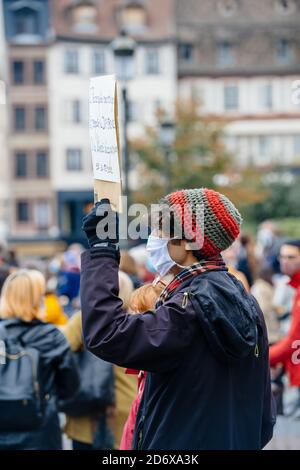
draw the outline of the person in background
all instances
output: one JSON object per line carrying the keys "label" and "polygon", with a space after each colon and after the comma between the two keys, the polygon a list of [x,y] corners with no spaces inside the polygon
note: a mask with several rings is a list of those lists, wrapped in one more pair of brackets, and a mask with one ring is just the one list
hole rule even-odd
{"label": "person in background", "polygon": [[134,289],[136,289],[141,286],[141,281],[138,276],[138,273],[136,263],[134,259],[129,253],[127,250],[121,250],[120,267],[121,271],[126,273],[130,278],[133,284]]}
{"label": "person in background", "polygon": [[[145,385],[146,375],[146,371],[139,371],[127,368],[126,373],[131,374],[136,374],[138,378],[137,386],[138,386],[137,394],[132,404],[129,415],[124,427],[120,446],[120,450],[132,450],[134,431],[138,411],[141,401]],[[162,282],[155,285],[151,284],[146,284],[134,291],[131,297],[129,305],[129,311],[133,314],[141,313],[147,310],[154,310],[156,302],[163,288]]]}
{"label": "person in background", "polygon": [[258,272],[258,276],[251,288],[251,292],[254,296],[258,302],[263,312],[266,323],[268,334],[269,344],[273,344],[280,340],[282,336],[280,329],[280,325],[277,314],[274,308],[273,302],[274,296],[274,288],[272,279],[273,275],[273,270],[269,267],[261,267]]}
{"label": "person in background", "polygon": [[284,274],[273,276],[274,284],[274,291],[273,306],[276,313],[280,322],[280,329],[283,336],[285,336],[288,332],[290,327],[291,313],[293,305],[295,295],[296,291],[289,283],[290,277]]}
{"label": "person in background", "polygon": [[[76,367],[68,344],[63,334],[54,326],[40,321],[43,316],[43,304],[45,289],[45,283],[42,273],[23,269],[9,275],[4,284],[0,301],[1,329],[4,325],[7,340],[21,341],[23,349],[33,349],[38,351],[40,360],[40,366],[38,370],[38,380],[43,413],[41,425],[33,429],[15,430],[1,430],[0,435],[0,449],[15,450],[57,450],[62,449],[62,441],[57,406],[57,398],[70,398],[76,391],[79,384],[79,379]],[[17,429],[19,416],[15,416]]]}
{"label": "person in background", "polygon": [[68,320],[67,316],[64,312],[61,306],[57,297],[51,288],[51,284],[46,283],[44,275],[40,271],[36,270],[30,270],[30,274],[34,282],[41,285],[45,285],[45,293],[43,302],[44,302],[43,308],[41,311],[41,316],[40,320],[49,323],[59,326],[66,324]]}
{"label": "person in background", "polygon": [[282,272],[290,277],[289,285],[295,289],[295,296],[292,308],[290,329],[285,337],[275,344],[271,346],[269,354],[271,367],[275,367],[279,364],[283,364],[288,374],[291,386],[295,386],[300,387],[300,377],[299,354],[297,350],[299,351],[300,343],[300,240],[297,239],[293,240],[288,240],[283,243],[280,249],[280,266]]}
{"label": "person in background", "polygon": [[[270,266],[263,263],[258,273],[258,276],[251,288],[251,292],[258,302],[263,312],[267,328],[268,334],[269,345],[274,344],[280,340],[282,336],[279,319],[278,315],[274,306],[274,295],[275,291],[273,283],[274,272]],[[284,415],[283,403],[284,383],[283,381],[284,371],[283,367],[279,367],[271,371],[271,375],[272,383],[271,383],[273,395],[275,399],[276,405],[277,415]]]}
{"label": "person in background", "polygon": [[237,253],[238,247],[236,243],[232,243],[234,244],[231,246],[223,252],[222,251],[222,255],[228,269],[228,272],[237,278],[242,284],[246,290],[248,293],[250,289],[250,287],[246,277],[243,272],[237,270],[236,266],[237,264]]}
{"label": "person in background", "polygon": [[155,275],[153,271],[149,270],[149,268],[148,264],[149,258],[147,254],[146,246],[145,244],[141,244],[139,245],[134,247],[129,250],[129,254],[132,256],[135,261],[137,269],[137,275],[140,280],[144,283],[148,283],[153,281],[155,277]]}
{"label": "person in background", "polygon": [[10,270],[6,267],[0,266],[0,296],[1,294],[2,288],[4,283],[6,279],[9,275],[10,274]]}
{"label": "person in background", "polygon": [[[114,365],[115,381],[116,405],[116,416],[112,423],[112,428],[115,439],[115,449],[119,449],[120,444],[125,423],[128,417],[129,411],[136,394],[136,381],[134,376],[125,374],[125,369],[117,365]],[[128,311],[130,298],[134,290],[132,282],[128,275],[119,270],[119,296],[123,302],[123,307],[124,311]]]}
{"label": "person in background", "polygon": [[[131,405],[136,393],[136,384],[135,377],[131,375],[125,375],[125,369],[114,365],[116,406],[113,414],[111,408],[109,411],[109,418],[108,422],[114,434],[114,447],[118,448],[120,443],[125,422],[128,416]],[[67,435],[73,442],[73,449],[92,449],[96,430],[97,421],[95,416],[72,417],[67,416],[66,426],[64,430]],[[77,311],[68,322],[61,330],[65,335],[70,345],[71,349],[75,352],[83,348],[83,344],[81,318],[81,313]],[[119,274],[119,295],[123,302],[124,308],[127,309],[130,297],[133,291],[133,286],[129,276],[120,271]]]}
{"label": "person in background", "polygon": [[6,245],[2,242],[0,242],[0,266],[7,265],[7,260],[6,262],[7,254],[7,249]]}
{"label": "person in background", "polygon": [[250,287],[251,287],[256,277],[257,266],[257,262],[255,254],[255,249],[254,244],[249,234],[241,234],[238,240],[238,244],[237,263],[236,267],[238,271],[242,272],[245,276]]}
{"label": "person in background", "polygon": [[71,244],[68,249],[63,255],[60,270],[58,274],[57,291],[58,297],[66,297],[67,301],[65,307],[65,311],[70,317],[74,312],[75,308],[78,307],[77,302],[79,297],[80,281],[80,255],[83,249],[80,244]]}
{"label": "person in background", "polygon": [[[109,418],[112,411],[108,406],[106,409],[100,412],[82,416],[70,416],[66,413],[66,421],[63,429],[68,438],[72,440],[72,446],[73,450],[91,450],[95,449],[100,450],[96,445],[101,447],[102,449],[106,449],[108,433],[109,431],[107,427]],[[69,320],[68,323],[60,328],[67,339],[72,351],[74,352],[78,352],[84,349],[82,334],[81,317],[81,312],[77,311]]]}
{"label": "person in background", "polygon": [[17,268],[19,267],[19,263],[16,252],[15,251],[11,249],[12,250],[8,250],[8,251],[5,258],[7,264],[12,267]]}
{"label": "person in background", "polygon": [[64,312],[62,305],[60,304],[58,296],[56,295],[55,286],[52,281],[52,279],[48,279],[46,284],[45,303],[45,316],[44,321],[51,323],[57,326],[65,325],[68,321],[68,316]]}
{"label": "person in background", "polygon": [[276,273],[280,273],[280,264],[278,258],[280,247],[282,243],[283,239],[278,227],[274,221],[270,220],[265,220],[260,226],[257,235],[257,254],[263,261],[266,266],[271,268]]}

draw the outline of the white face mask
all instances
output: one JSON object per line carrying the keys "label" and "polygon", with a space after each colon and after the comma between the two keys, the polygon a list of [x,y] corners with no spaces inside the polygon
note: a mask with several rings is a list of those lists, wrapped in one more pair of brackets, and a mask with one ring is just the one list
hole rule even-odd
{"label": "white face mask", "polygon": [[150,262],[151,262],[154,268],[161,276],[165,276],[176,263],[172,259],[169,254],[167,244],[168,246],[169,239],[165,238],[161,238],[150,234],[147,244],[146,249],[148,253]]}

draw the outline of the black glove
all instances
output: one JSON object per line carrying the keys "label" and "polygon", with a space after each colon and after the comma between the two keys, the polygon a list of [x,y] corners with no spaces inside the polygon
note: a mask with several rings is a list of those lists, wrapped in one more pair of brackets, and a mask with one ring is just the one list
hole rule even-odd
{"label": "black glove", "polygon": [[97,202],[95,206],[89,214],[83,218],[83,224],[82,228],[86,234],[91,252],[92,257],[106,256],[110,256],[119,260],[119,249],[118,245],[119,239],[119,217],[118,213],[112,210],[109,199],[101,199],[101,201]]}

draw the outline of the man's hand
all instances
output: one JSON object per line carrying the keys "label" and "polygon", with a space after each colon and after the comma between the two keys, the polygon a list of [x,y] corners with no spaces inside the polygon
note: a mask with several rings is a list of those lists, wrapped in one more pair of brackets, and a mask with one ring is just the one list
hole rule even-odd
{"label": "man's hand", "polygon": [[97,202],[95,206],[89,214],[83,218],[83,224],[82,228],[87,236],[89,246],[93,254],[101,255],[116,254],[119,256],[118,241],[119,243],[119,217],[118,213],[112,210],[109,199],[103,199],[99,202]]}

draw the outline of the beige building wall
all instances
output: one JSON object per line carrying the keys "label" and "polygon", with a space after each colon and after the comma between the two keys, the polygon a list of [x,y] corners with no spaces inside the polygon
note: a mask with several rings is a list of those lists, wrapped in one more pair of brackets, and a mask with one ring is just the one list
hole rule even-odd
{"label": "beige building wall", "polygon": [[6,85],[7,81],[6,56],[6,48],[4,32],[4,24],[2,2],[0,2],[0,242],[6,239],[8,228],[8,206],[9,196],[8,173],[7,137],[7,110],[6,95],[7,89]]}
{"label": "beige building wall", "polygon": [[[51,177],[49,143],[49,116],[47,66],[47,48],[43,46],[24,46],[10,45],[8,63],[10,83],[8,123],[9,133],[8,145],[9,165],[8,169],[12,194],[10,217],[10,234],[12,238],[23,238],[45,236],[55,233],[56,219],[54,197],[51,185]],[[33,84],[32,67],[34,60],[43,60],[45,65],[45,82],[39,85]],[[19,132],[14,129],[14,111],[16,106],[24,106],[26,110],[26,130]],[[13,84],[12,73],[13,61],[23,61],[25,69],[25,77],[24,84],[19,85]],[[36,159],[37,152],[46,152],[48,159],[48,174],[44,177],[38,177],[36,171]],[[34,125],[34,114],[36,106],[46,106],[46,128],[38,132]],[[18,177],[16,173],[16,156],[17,152],[25,152],[27,156],[27,177]],[[17,212],[17,204],[23,201],[29,202],[29,219],[26,223],[18,221]],[[46,219],[42,228],[39,221],[41,217]]]}
{"label": "beige building wall", "polygon": [[[277,76],[261,76],[245,77],[237,76],[212,78],[204,77],[186,77],[181,79],[179,83],[179,94],[183,100],[197,97],[200,103],[199,109],[202,113],[212,115],[225,121],[225,140],[237,163],[243,166],[250,164],[261,166],[272,164],[299,165],[300,161],[300,103],[296,104],[292,98],[294,84],[297,79],[296,75]],[[228,110],[225,104],[225,89],[230,86],[237,87],[238,101],[236,109]],[[269,86],[270,100],[269,105],[265,99],[265,88]]]}
{"label": "beige building wall", "polygon": [[[109,47],[69,42],[57,42],[50,47],[49,56],[49,95],[51,99],[49,103],[49,122],[51,130],[51,139],[50,143],[52,158],[51,162],[52,184],[54,189],[59,191],[90,190],[93,186],[90,145],[88,129],[88,103],[89,79],[93,74],[92,60],[93,50],[104,50],[106,67],[105,74],[110,74],[115,72],[113,55]],[[133,78],[127,84],[128,96],[132,109],[132,120],[128,126],[129,139],[142,135],[146,126],[156,126],[156,118],[155,114],[158,106],[171,111],[176,100],[177,86],[176,63],[176,45],[165,43],[157,46],[159,59],[159,73],[155,75],[146,75],[145,70],[145,46],[139,44],[135,53]],[[74,75],[64,73],[64,58],[67,50],[77,50],[79,61],[79,73]],[[82,171],[69,171],[66,165],[67,151],[72,148],[81,150],[82,156]],[[81,121],[77,123],[72,122],[72,103],[77,100],[80,104]],[[122,101],[120,96],[119,122],[122,142]]]}

